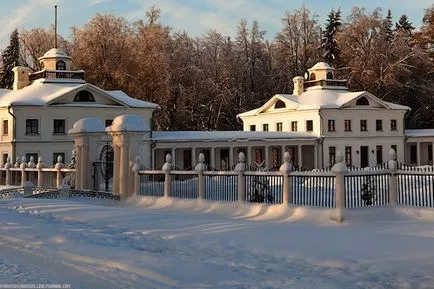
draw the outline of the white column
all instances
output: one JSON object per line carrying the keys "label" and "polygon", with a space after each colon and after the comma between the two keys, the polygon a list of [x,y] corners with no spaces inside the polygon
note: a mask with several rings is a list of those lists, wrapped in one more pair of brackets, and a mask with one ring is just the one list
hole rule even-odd
{"label": "white column", "polygon": [[88,187],[89,182],[88,165],[89,155],[88,153],[89,149],[89,145],[87,144],[82,144],[81,171],[81,183],[82,189],[92,189]]}
{"label": "white column", "polygon": [[228,167],[230,171],[234,165],[234,149],[236,148],[230,147],[229,148],[229,162]]}
{"label": "white column", "polygon": [[119,176],[120,188],[119,192],[121,196],[121,198],[123,197],[127,197],[128,195],[129,173],[128,146],[129,145],[123,144],[122,144],[120,148],[120,153],[121,151],[120,158],[120,172]]}
{"label": "white column", "polygon": [[299,168],[301,168],[303,164],[302,161],[302,145],[299,145],[298,148],[298,164]]}
{"label": "white column", "polygon": [[247,157],[246,161],[247,165],[253,165],[252,156],[252,150],[251,146],[248,146],[247,149]]}
{"label": "white column", "polygon": [[82,161],[81,157],[82,153],[82,149],[81,145],[77,145],[76,148],[76,166],[75,187],[77,189],[82,189],[81,176],[82,175],[78,175],[77,172],[81,172],[82,165]]}
{"label": "white column", "polygon": [[120,159],[120,152],[119,147],[118,145],[114,145],[114,154],[113,173],[113,191],[115,194],[119,194],[120,191],[119,186],[120,182],[119,181],[119,177]]}
{"label": "white column", "polygon": [[156,149],[152,149],[151,152],[151,168],[156,170],[157,169],[156,166],[156,158],[155,153],[156,155]]}
{"label": "white column", "polygon": [[197,163],[196,158],[196,147],[192,147],[191,152],[191,158],[192,166],[191,170],[193,170],[195,167]]}
{"label": "white column", "polygon": [[269,145],[267,145],[264,147],[265,157],[265,166],[266,168],[270,168],[270,164],[269,151]]}
{"label": "white column", "polygon": [[335,206],[336,204],[335,214],[332,218],[336,220],[336,221],[340,223],[344,220],[345,202],[345,175],[348,169],[344,162],[342,155],[339,150],[336,154],[336,164],[332,167],[332,171],[335,175]]}
{"label": "white column", "polygon": [[417,165],[420,166],[421,164],[421,146],[420,142],[417,142]]}
{"label": "white column", "polygon": [[216,168],[215,159],[215,149],[214,147],[210,147],[210,159],[209,161],[210,167],[215,169]]}
{"label": "white column", "polygon": [[[171,151],[171,161],[172,167],[177,167],[176,160],[176,148],[172,148]],[[166,159],[166,156],[164,156],[164,159]]]}

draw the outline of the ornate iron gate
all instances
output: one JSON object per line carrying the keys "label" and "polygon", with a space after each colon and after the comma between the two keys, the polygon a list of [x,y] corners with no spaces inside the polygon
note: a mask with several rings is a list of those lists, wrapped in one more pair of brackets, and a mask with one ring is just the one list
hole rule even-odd
{"label": "ornate iron gate", "polygon": [[99,161],[93,163],[94,172],[93,177],[94,185],[93,183],[94,190],[101,191],[112,191],[113,168],[114,152],[112,146],[108,143],[102,147],[99,158]]}

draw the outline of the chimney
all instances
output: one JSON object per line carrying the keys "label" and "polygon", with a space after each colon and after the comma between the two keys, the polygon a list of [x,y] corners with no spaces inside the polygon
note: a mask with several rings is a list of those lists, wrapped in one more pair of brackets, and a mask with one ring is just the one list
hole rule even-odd
{"label": "chimney", "polygon": [[14,77],[13,90],[18,90],[23,88],[29,85],[30,83],[29,78],[29,74],[31,71],[28,67],[18,66],[17,66],[12,69],[12,70],[14,73]]}
{"label": "chimney", "polygon": [[304,91],[304,78],[301,76],[297,76],[293,78],[294,87],[293,91],[293,95],[297,95],[297,96],[301,95]]}

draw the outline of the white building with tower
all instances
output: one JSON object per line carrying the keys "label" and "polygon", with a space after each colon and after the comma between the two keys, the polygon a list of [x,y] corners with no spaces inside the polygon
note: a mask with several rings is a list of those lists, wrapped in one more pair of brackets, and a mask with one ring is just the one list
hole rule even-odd
{"label": "white building with tower", "polygon": [[[334,79],[334,69],[322,61],[309,69],[307,77],[294,77],[294,90],[292,95],[277,94],[259,108],[239,114],[238,118],[243,122],[243,131],[152,131],[152,116],[158,105],[133,98],[120,91],[108,91],[86,82],[84,78],[85,71],[71,71],[72,58],[59,49],[53,48],[40,58],[43,70],[32,73],[25,67],[14,67],[15,80],[12,90],[0,89],[0,145],[1,163],[5,163],[7,158],[26,157],[27,161],[32,157],[36,160],[40,155],[47,164],[54,163],[60,154],[67,162],[71,157],[73,142],[67,132],[77,120],[91,116],[99,118],[106,127],[110,127],[115,117],[127,114],[141,115],[145,123],[140,154],[144,168],[160,168],[163,164],[165,155],[170,153],[175,167],[179,169],[193,169],[200,152],[204,154],[208,168],[220,170],[232,169],[240,152],[244,152],[248,165],[262,164],[268,168],[279,167],[284,151],[290,151],[295,166],[308,169],[328,167],[334,163],[337,150],[342,152],[348,165],[365,167],[383,163],[390,148],[396,149],[398,161],[414,164],[432,164],[433,154],[434,130],[404,130],[404,119],[409,107],[383,101],[365,91],[349,92],[345,80]],[[108,134],[104,141],[110,142],[112,138]],[[97,161],[98,155],[91,157]]]}

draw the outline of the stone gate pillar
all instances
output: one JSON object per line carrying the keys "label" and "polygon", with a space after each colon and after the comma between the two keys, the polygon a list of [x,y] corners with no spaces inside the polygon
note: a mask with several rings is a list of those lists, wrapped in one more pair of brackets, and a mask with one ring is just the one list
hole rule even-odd
{"label": "stone gate pillar", "polygon": [[127,198],[134,193],[134,187],[130,181],[130,161],[135,161],[138,156],[140,158],[145,167],[150,167],[150,130],[150,124],[145,122],[142,116],[131,114],[118,116],[114,119],[111,126],[106,128],[106,132],[111,135],[113,139],[115,167],[113,178],[113,192],[120,195],[123,198]]}
{"label": "stone gate pillar", "polygon": [[73,136],[74,140],[74,144],[76,151],[76,178],[75,185],[76,189],[92,189],[93,187],[92,179],[93,171],[93,163],[98,154],[98,148],[100,145],[102,137],[106,135],[105,128],[100,119],[93,117],[89,117],[78,120],[74,125],[73,128],[69,130],[69,135]]}

